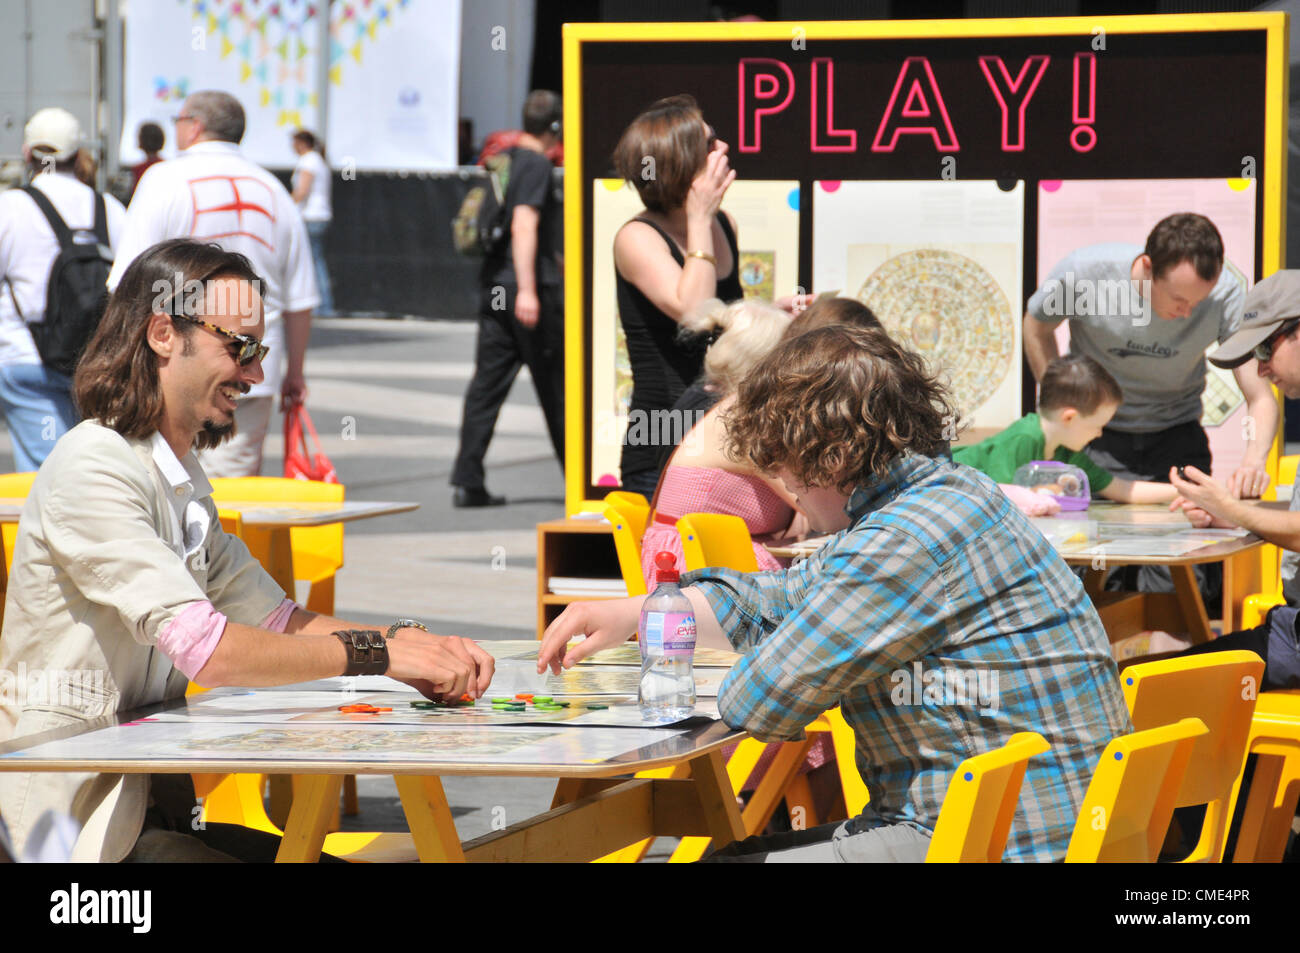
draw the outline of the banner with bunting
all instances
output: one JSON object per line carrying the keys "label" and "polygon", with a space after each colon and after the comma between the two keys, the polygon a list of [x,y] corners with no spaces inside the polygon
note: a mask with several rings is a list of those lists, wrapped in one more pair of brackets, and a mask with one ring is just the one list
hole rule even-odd
{"label": "banner with bunting", "polygon": [[125,10],[124,114],[119,159],[126,166],[144,159],[135,142],[139,125],[149,120],[163,125],[168,141],[164,156],[175,156],[173,120],[187,94],[200,89],[219,89],[239,98],[248,117],[242,152],[268,167],[291,167],[296,160],[289,138],[298,127],[320,133],[320,15],[329,17],[327,158],[333,168],[414,171],[454,168],[457,157],[456,127],[461,0],[178,0],[134,1]]}

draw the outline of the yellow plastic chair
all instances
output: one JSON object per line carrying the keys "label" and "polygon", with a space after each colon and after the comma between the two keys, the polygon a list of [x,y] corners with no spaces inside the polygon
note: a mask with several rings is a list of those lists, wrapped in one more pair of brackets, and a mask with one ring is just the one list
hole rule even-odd
{"label": "yellow plastic chair", "polygon": [[[3,548],[3,570],[0,574],[0,626],[4,622],[4,604],[18,530],[18,521],[11,523],[7,522],[0,526],[0,544]],[[26,499],[32,484],[36,475],[35,471],[4,474],[0,476],[0,498]]]}
{"label": "yellow plastic chair", "polygon": [[1139,731],[1175,723],[1186,718],[1200,718],[1208,732],[1197,739],[1190,763],[1177,794],[1174,807],[1206,805],[1205,819],[1196,846],[1184,862],[1222,862],[1231,813],[1230,808],[1234,791],[1245,762],[1246,746],[1264,668],[1264,662],[1253,652],[1231,651],[1165,659],[1129,666],[1119,676],[1134,728]]}
{"label": "yellow plastic chair", "polygon": [[625,514],[624,509],[632,509],[627,504],[619,505],[602,501],[584,501],[581,510],[601,513],[611,526],[619,568],[629,596],[646,595],[647,591],[641,568],[641,555],[640,544],[646,520],[645,513],[640,514],[640,533],[636,528],[638,515],[633,509],[631,517]]}
{"label": "yellow plastic chair", "polygon": [[957,768],[947,790],[926,856],[926,863],[997,863],[1001,861],[1010,828],[1016,809],[1028,759],[1049,750],[1050,744],[1040,735],[1033,732],[1020,732],[1012,735],[1005,745],[993,751],[967,758]]}
{"label": "yellow plastic chair", "polygon": [[[235,774],[231,775],[194,775],[196,791],[202,798],[201,818],[204,822],[237,824],[283,837],[283,831],[272,822],[265,810],[263,798],[264,774]],[[410,833],[388,832],[332,832],[325,836],[323,852],[354,862],[417,862],[419,857]]]}
{"label": "yellow plastic chair", "polygon": [[[344,566],[343,546],[344,526],[340,524],[320,527],[295,527],[290,530],[290,536],[295,579],[308,581],[310,585],[306,607],[310,611],[332,616],[334,610],[335,573]],[[343,502],[345,497],[344,485],[273,477],[212,478],[214,502],[220,507],[221,502]]]}
{"label": "yellow plastic chair", "polygon": [[615,506],[624,517],[628,519],[638,540],[644,535],[649,516],[650,508],[649,503],[642,494],[629,491],[612,491],[605,496],[604,503]]}
{"label": "yellow plastic chair", "polygon": [[[1233,862],[1280,862],[1283,858],[1300,797],[1300,691],[1272,691],[1262,693],[1257,700],[1246,751],[1257,756],[1255,768],[1233,856]],[[1239,791],[1240,779],[1233,792],[1233,805],[1228,809],[1231,817]]]}
{"label": "yellow plastic chair", "polygon": [[743,572],[755,572],[759,569],[747,524],[739,516],[710,513],[690,513],[679,519],[676,526],[681,538],[685,565],[688,570],[710,567],[724,567]]}
{"label": "yellow plastic chair", "polygon": [[1116,737],[1105,747],[1086,793],[1067,851],[1066,863],[1153,863],[1157,861],[1195,743],[1210,733],[1199,718],[1187,718],[1174,723]]}

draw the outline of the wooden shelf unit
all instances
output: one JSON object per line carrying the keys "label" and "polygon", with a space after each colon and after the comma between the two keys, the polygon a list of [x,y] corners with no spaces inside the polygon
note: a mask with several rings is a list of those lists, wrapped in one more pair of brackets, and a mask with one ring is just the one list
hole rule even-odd
{"label": "wooden shelf unit", "polygon": [[610,524],[601,520],[567,518],[539,523],[537,553],[538,603],[537,639],[541,639],[547,626],[572,602],[603,598],[599,596],[566,596],[550,592],[547,583],[552,576],[622,579]]}

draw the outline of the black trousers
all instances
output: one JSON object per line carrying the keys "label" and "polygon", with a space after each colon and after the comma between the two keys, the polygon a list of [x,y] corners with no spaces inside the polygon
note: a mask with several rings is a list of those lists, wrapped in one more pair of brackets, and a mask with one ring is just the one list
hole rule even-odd
{"label": "black trousers", "polygon": [[[557,459],[564,467],[564,368],[563,295],[559,286],[539,286],[540,315],[536,327],[526,328],[513,317],[517,286],[503,284],[504,295],[494,294],[493,289],[484,289],[475,356],[475,371],[465,396],[458,453],[449,483],[473,489],[485,487],[484,461],[500,410],[522,365],[529,369]],[[492,304],[505,304],[496,310]]]}

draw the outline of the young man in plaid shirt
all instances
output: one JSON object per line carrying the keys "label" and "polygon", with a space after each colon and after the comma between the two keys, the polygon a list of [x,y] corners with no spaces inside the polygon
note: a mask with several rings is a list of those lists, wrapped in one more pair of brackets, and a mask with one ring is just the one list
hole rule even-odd
{"label": "young man in plaid shirt", "polygon": [[[729,423],[731,453],[781,477],[817,530],[837,534],[802,564],[787,570],[750,574],[711,568],[683,575],[681,582],[695,609],[700,644],[745,652],[721,686],[718,702],[724,721],[767,742],[798,738],[817,715],[838,704],[856,734],[858,766],[871,793],[867,811],[850,821],[782,835],[751,838],[714,856],[749,861],[923,861],[949,780],[962,759],[1000,747],[1017,731],[1040,732],[1053,747],[1030,761],[1005,856],[1010,861],[1062,860],[1093,768],[1109,739],[1131,730],[1106,635],[1081,585],[1054,550],[988,478],[947,458],[943,431],[952,414],[946,396],[918,359],[883,333],[833,325],[793,338],[766,358],[743,385]],[[639,598],[573,604],[547,629],[538,665],[555,669],[627,639],[637,629]],[[569,638],[588,638],[566,650]]]}

